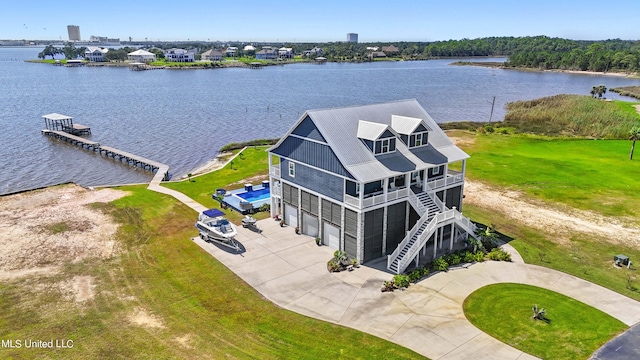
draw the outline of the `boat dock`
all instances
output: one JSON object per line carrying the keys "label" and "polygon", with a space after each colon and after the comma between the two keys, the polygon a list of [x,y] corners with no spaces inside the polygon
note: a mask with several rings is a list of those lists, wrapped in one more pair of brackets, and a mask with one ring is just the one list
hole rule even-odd
{"label": "boat dock", "polygon": [[158,182],[169,180],[169,167],[167,165],[111,147],[102,145],[98,142],[83,138],[72,133],[78,131],[82,134],[90,134],[90,128],[86,126],[72,123],[71,117],[58,114],[50,114],[44,116],[47,128],[42,130],[42,134],[50,136],[59,140],[62,140],[91,151],[97,152],[102,155],[112,158],[121,162],[148,170],[156,174],[152,181]]}

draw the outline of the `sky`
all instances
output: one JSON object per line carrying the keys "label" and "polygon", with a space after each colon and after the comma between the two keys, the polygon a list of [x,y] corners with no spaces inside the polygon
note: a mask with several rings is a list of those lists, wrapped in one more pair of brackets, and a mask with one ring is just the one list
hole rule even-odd
{"label": "sky", "polygon": [[538,0],[534,1],[502,0],[367,0],[281,0],[153,0],[115,0],[103,1],[33,0],[29,1],[7,1],[0,5],[0,39],[18,39],[68,40],[67,25],[79,25],[82,40],[88,40],[91,35],[122,39],[177,41],[187,40],[261,42],[322,42],[345,41],[347,33],[359,33],[359,42],[430,41],[469,39],[493,36],[532,36],[541,35],[579,40],[600,40],[618,38],[628,40],[640,39],[640,0],[621,0],[614,2],[583,0]]}

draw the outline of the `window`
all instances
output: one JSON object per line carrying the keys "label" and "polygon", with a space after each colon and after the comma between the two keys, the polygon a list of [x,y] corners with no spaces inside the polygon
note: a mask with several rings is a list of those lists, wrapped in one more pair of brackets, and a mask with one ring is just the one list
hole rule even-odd
{"label": "window", "polygon": [[393,152],[396,150],[395,143],[396,138],[386,138],[388,139],[383,139],[375,141],[375,155],[382,154]]}
{"label": "window", "polygon": [[421,132],[410,135],[409,141],[409,147],[412,148],[427,145],[428,133],[429,132]]}
{"label": "window", "polygon": [[436,168],[432,168],[432,175],[439,175],[440,173],[440,167],[434,167]]}
{"label": "window", "polygon": [[295,163],[291,162],[289,162],[289,176],[291,177],[295,177]]}

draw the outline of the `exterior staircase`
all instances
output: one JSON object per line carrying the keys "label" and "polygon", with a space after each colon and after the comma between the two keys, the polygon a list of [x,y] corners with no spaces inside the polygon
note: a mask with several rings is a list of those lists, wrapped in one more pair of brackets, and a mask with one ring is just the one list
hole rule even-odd
{"label": "exterior staircase", "polygon": [[398,274],[402,273],[417,256],[419,251],[439,228],[445,225],[452,223],[475,238],[475,225],[469,219],[465,217],[456,209],[448,209],[436,195],[434,191],[428,191],[416,195],[413,191],[409,191],[409,202],[421,217],[420,218],[391,255],[388,255],[387,262],[387,268],[394,273]]}

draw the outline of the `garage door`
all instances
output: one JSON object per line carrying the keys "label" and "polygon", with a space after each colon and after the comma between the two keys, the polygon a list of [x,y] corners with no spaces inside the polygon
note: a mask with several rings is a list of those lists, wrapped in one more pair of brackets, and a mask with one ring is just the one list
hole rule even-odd
{"label": "garage door", "polygon": [[324,223],[323,228],[323,234],[324,238],[323,243],[332,249],[337,250],[339,249],[340,241],[340,232],[339,228],[332,225],[328,223]]}
{"label": "garage door", "polygon": [[287,204],[285,204],[285,210],[286,224],[293,227],[297,227],[298,226],[297,215],[297,209],[291,205]]}
{"label": "garage door", "polygon": [[313,237],[317,237],[319,232],[318,231],[318,218],[313,216],[306,213],[303,213],[302,229],[302,233]]}

